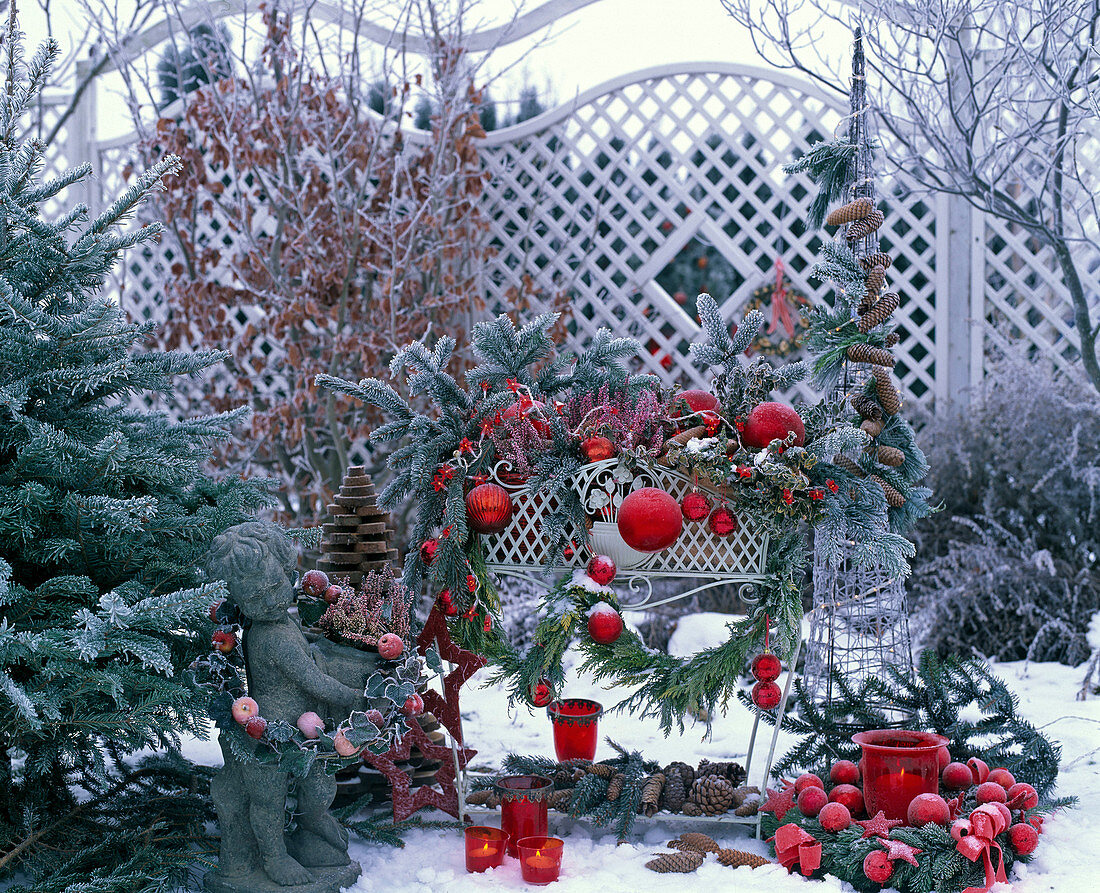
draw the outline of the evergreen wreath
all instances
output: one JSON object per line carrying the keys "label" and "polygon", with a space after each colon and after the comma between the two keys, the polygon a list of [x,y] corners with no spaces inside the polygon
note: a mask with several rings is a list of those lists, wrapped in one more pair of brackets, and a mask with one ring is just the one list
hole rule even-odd
{"label": "evergreen wreath", "polygon": [[769,356],[786,357],[795,353],[802,347],[804,338],[811,325],[810,314],[812,307],[810,299],[794,287],[785,273],[781,260],[777,260],[775,279],[755,290],[744,308],[746,315],[755,310],[772,309],[772,322],[753,339],[749,349],[754,353]]}

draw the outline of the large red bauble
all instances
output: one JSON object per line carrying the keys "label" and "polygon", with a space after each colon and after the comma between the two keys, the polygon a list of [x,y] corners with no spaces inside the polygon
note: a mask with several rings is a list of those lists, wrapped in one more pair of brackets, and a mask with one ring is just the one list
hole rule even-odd
{"label": "large red bauble", "polygon": [[736,517],[724,506],[719,506],[711,515],[707,525],[710,532],[717,536],[724,537],[730,536],[739,529],[739,523]]}
{"label": "large red bauble", "polygon": [[836,802],[829,802],[819,811],[818,820],[824,831],[837,832],[847,829],[851,824],[852,818],[850,811],[843,804]]}
{"label": "large red bauble", "polygon": [[863,795],[859,788],[852,784],[839,784],[830,792],[829,797],[830,802],[843,803],[852,815],[858,815],[864,811],[864,802]]}
{"label": "large red bauble", "polygon": [[1013,849],[1020,855],[1028,855],[1034,851],[1038,843],[1038,832],[1031,824],[1016,823],[1009,828],[1009,838]]}
{"label": "large red bauble", "polygon": [[465,502],[469,525],[478,534],[496,534],[506,529],[513,515],[513,504],[511,498],[504,488],[494,483],[483,483],[470,490],[466,497]]}
{"label": "large red bauble", "polygon": [[637,551],[649,553],[662,551],[674,543],[682,531],[683,519],[680,507],[670,494],[658,488],[644,487],[629,493],[619,507],[617,523],[619,533],[626,544]]}
{"label": "large red bauble", "polygon": [[779,705],[782,695],[781,690],[777,684],[773,682],[757,682],[753,687],[751,694],[752,701],[758,707],[763,710],[771,710]]}
{"label": "large red bauble", "polygon": [[884,884],[888,881],[893,872],[893,864],[889,859],[885,850],[874,850],[865,857],[863,864],[864,873],[868,879],[875,883]]}
{"label": "large red bauble", "polygon": [[543,417],[544,404],[539,401],[531,401],[521,406],[521,401],[517,401],[503,411],[500,416],[505,421],[513,419],[517,421],[525,416],[540,437],[550,437],[550,425]]}
{"label": "large red bauble", "polygon": [[615,563],[608,555],[593,555],[586,565],[586,575],[600,586],[607,586],[615,578],[617,571]]}
{"label": "large red bauble", "polygon": [[957,762],[951,762],[943,769],[942,778],[944,787],[950,790],[963,790],[971,787],[974,782],[973,775],[970,768],[965,764]]}
{"label": "large red bauble", "polygon": [[908,806],[907,815],[908,825],[915,827],[922,827],[928,824],[947,826],[950,821],[950,812],[947,802],[937,794],[931,793],[924,793],[915,797]]}
{"label": "large red bauble", "polygon": [[593,436],[585,439],[581,444],[581,449],[585,456],[589,462],[595,462],[610,459],[616,455],[614,444],[609,438],[601,436]]}
{"label": "large red bauble", "polygon": [[825,792],[822,788],[814,787],[807,787],[797,796],[797,804],[800,812],[805,816],[809,818],[817,817],[821,810],[828,802],[828,798]]}
{"label": "large red bauble", "polygon": [[678,403],[682,401],[687,403],[691,413],[697,413],[702,411],[715,410],[719,409],[719,401],[715,396],[707,392],[696,389],[683,391],[676,396],[675,401]]}
{"label": "large red bauble", "polygon": [[614,643],[622,634],[624,626],[622,617],[613,607],[601,601],[590,610],[587,624],[590,637],[598,644],[607,645]]}
{"label": "large red bauble", "polygon": [[751,668],[752,675],[759,681],[768,682],[774,682],[780,675],[782,668],[781,660],[772,652],[766,651],[757,655],[752,661]]}
{"label": "large red bauble", "polygon": [[689,521],[700,521],[707,517],[711,510],[711,504],[708,498],[701,493],[693,491],[684,496],[681,506],[682,513],[685,519]]}
{"label": "large red bauble", "polygon": [[860,773],[858,767],[853,761],[847,760],[839,760],[834,763],[830,770],[830,780],[835,784],[839,785],[843,784],[854,785],[858,782]]}
{"label": "large red bauble", "polygon": [[764,448],[774,439],[785,439],[790,432],[795,432],[794,446],[803,446],[805,442],[805,428],[799,415],[792,407],[774,402],[764,402],[755,407],[746,418],[741,439],[745,446],[752,448]]}

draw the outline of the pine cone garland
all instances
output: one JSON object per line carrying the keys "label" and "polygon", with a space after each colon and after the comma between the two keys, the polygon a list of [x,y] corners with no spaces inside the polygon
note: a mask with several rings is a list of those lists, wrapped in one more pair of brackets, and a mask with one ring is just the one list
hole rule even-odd
{"label": "pine cone garland", "polygon": [[613,802],[617,801],[623,790],[626,780],[626,776],[622,773],[616,773],[610,780],[607,791],[606,798],[609,802]]}
{"label": "pine cone garland", "polygon": [[851,344],[847,349],[847,358],[853,362],[884,366],[891,368],[896,364],[895,358],[886,350],[864,343]]}
{"label": "pine cone garland", "polygon": [[905,497],[896,489],[880,477],[876,475],[870,475],[867,479],[880,485],[884,493],[888,505],[895,508],[899,508],[905,504]]}
{"label": "pine cone garland", "polygon": [[883,416],[882,409],[875,400],[864,394],[860,394],[852,398],[851,403],[853,409],[860,414],[863,419],[868,419],[881,421]]}
{"label": "pine cone garland", "polygon": [[855,462],[847,456],[839,453],[833,460],[833,464],[844,469],[854,476],[862,478],[866,476],[866,472]]}
{"label": "pine cone garland", "polygon": [[692,850],[703,853],[719,852],[721,848],[709,835],[699,832],[685,832],[675,841],[671,841],[667,846],[672,847],[676,846],[682,849]]}
{"label": "pine cone garland", "polygon": [[884,445],[871,446],[871,448],[867,451],[873,454],[877,462],[888,467],[900,467],[904,462],[904,453],[899,449]]}
{"label": "pine cone garland", "polygon": [[884,252],[876,252],[860,259],[860,263],[864,270],[869,271],[876,265],[881,266],[887,270],[892,264],[892,257]]}
{"label": "pine cone garland", "polygon": [[717,815],[728,811],[733,802],[734,796],[734,787],[726,778],[718,776],[705,776],[696,780],[692,787],[690,797],[705,815]]}
{"label": "pine cone garland", "polygon": [[752,868],[756,868],[772,864],[766,857],[733,849],[721,849],[718,853],[718,860],[720,864],[730,867],[735,867],[748,866]]}
{"label": "pine cone garland", "polygon": [[661,792],[665,783],[665,776],[659,772],[646,778],[642,787],[640,811],[648,817],[652,817],[658,811]]}
{"label": "pine cone garland", "polygon": [[691,873],[700,867],[705,860],[705,854],[691,851],[679,851],[677,852],[664,854],[646,863],[646,868],[659,873]]}
{"label": "pine cone garland", "polygon": [[866,279],[866,290],[867,300],[869,304],[873,304],[878,297],[885,283],[885,268],[880,265],[875,265],[868,273]]}
{"label": "pine cone garland", "polygon": [[854,222],[862,219],[873,213],[874,207],[872,199],[864,197],[852,201],[833,210],[826,218],[826,224],[830,226],[838,226]]}
{"label": "pine cone garland", "polygon": [[901,405],[899,392],[890,379],[890,375],[888,369],[876,367],[873,372],[876,394],[884,412],[891,416],[895,415],[900,411]]}
{"label": "pine cone garland", "polygon": [[682,809],[687,796],[687,789],[679,772],[673,772],[666,775],[667,780],[661,795],[660,808],[665,809],[673,813],[679,813]]}
{"label": "pine cone garland", "polygon": [[857,328],[864,334],[879,326],[885,324],[893,313],[899,307],[900,297],[897,292],[886,292],[867,310],[862,312]]}
{"label": "pine cone garland", "polygon": [[873,209],[868,215],[850,224],[845,234],[846,239],[850,242],[853,242],[863,238],[877,231],[884,221],[884,216],[881,210],[877,209]]}
{"label": "pine cone garland", "polygon": [[870,437],[875,438],[881,434],[884,426],[882,419],[866,419],[861,423],[860,428],[867,433]]}

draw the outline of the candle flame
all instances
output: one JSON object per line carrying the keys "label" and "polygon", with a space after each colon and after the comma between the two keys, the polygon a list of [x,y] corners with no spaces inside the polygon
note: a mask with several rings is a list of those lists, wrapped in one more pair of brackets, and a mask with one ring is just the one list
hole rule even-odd
{"label": "candle flame", "polygon": [[489,849],[489,843],[486,839],[483,845],[483,850],[486,854],[487,853]]}
{"label": "candle flame", "polygon": [[536,858],[541,856],[541,850],[537,848],[535,856]]}

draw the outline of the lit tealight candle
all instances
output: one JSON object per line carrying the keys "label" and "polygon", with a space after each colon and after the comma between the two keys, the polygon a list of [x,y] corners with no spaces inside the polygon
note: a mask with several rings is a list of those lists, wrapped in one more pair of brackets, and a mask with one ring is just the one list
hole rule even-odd
{"label": "lit tealight candle", "polygon": [[521,873],[525,882],[532,884],[548,884],[558,880],[560,872],[563,848],[563,841],[557,838],[545,837],[528,837],[518,842],[521,861]]}
{"label": "lit tealight candle", "polygon": [[498,829],[485,826],[473,826],[465,829],[465,845],[466,867],[468,872],[482,872],[490,868],[498,867],[502,864],[507,837]]}

